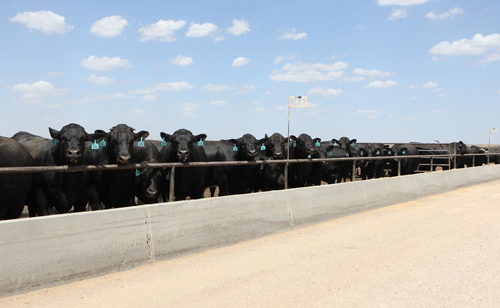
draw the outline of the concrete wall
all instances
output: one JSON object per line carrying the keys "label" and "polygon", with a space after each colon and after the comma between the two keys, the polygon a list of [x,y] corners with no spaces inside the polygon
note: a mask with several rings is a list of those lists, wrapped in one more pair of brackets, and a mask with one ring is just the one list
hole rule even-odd
{"label": "concrete wall", "polygon": [[450,190],[500,178],[500,164],[481,167],[400,177],[280,191],[142,206],[97,212],[91,212],[36,218],[0,222],[0,297],[8,295],[128,269],[161,260],[177,257],[289,230],[298,227],[445,192]]}

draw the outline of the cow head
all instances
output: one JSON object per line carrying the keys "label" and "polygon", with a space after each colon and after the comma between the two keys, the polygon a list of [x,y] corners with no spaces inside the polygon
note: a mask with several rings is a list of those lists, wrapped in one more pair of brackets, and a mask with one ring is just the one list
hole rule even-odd
{"label": "cow head", "polygon": [[[285,180],[284,179],[283,171],[278,164],[268,163],[267,164],[263,164],[261,167],[262,176],[265,183],[267,183],[269,188],[275,190],[279,189],[283,189],[284,187]],[[267,161],[271,161],[273,159],[271,159]]]}
{"label": "cow head", "polygon": [[266,152],[266,156],[271,157],[278,160],[283,159],[283,154],[285,151],[285,147],[286,139],[282,135],[278,133],[275,133],[269,137],[264,143],[266,148],[265,150]]}
{"label": "cow head", "polygon": [[84,128],[77,124],[68,124],[59,131],[49,127],[49,131],[52,138],[58,141],[58,160],[60,159],[64,164],[71,165],[78,165],[81,163],[83,155],[85,148],[85,142],[93,139],[95,135],[91,134],[87,134]]}
{"label": "cow head", "polygon": [[[158,188],[161,180],[164,176],[161,169],[141,169],[136,175],[136,183],[140,188],[140,192],[144,197],[144,201],[148,203],[152,203],[157,202],[159,194]],[[149,161],[152,163],[157,163],[157,161]]]}
{"label": "cow head", "polygon": [[318,143],[322,140],[319,138],[312,139],[309,135],[304,133],[298,136],[300,137],[295,137],[294,135],[290,136],[290,140],[293,144],[291,146],[295,147],[295,158],[304,159],[302,158],[316,157],[318,153],[315,148],[316,143]]}
{"label": "cow head", "polygon": [[257,146],[261,147],[261,144],[265,142],[265,138],[258,140],[251,134],[244,134],[241,138],[235,139],[230,139],[230,141],[237,146],[238,150],[238,155],[241,160],[254,160],[258,153],[257,150]]}
{"label": "cow head", "polygon": [[125,124],[120,124],[110,129],[110,132],[106,134],[106,138],[108,141],[108,149],[110,157],[110,162],[115,162],[119,165],[127,165],[132,163],[132,154],[134,142],[138,140],[145,139],[149,136],[149,132],[145,131],[141,131],[137,133],[134,133],[135,129],[130,127]]}
{"label": "cow head", "polygon": [[176,156],[179,162],[187,162],[191,161],[193,150],[193,144],[198,142],[203,141],[207,138],[206,134],[193,135],[191,131],[184,129],[178,129],[173,135],[167,134],[163,132],[160,133],[161,138],[168,142],[171,142],[173,147],[173,152]]}
{"label": "cow head", "polygon": [[460,140],[457,144],[457,150],[456,148],[457,154],[466,154],[468,153],[466,144],[465,144],[461,141]]}

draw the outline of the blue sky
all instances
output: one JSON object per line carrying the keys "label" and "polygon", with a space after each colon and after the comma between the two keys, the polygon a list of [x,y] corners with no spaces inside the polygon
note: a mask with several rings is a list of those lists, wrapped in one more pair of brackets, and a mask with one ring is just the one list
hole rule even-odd
{"label": "blue sky", "polygon": [[[48,126],[59,129],[64,125],[73,122],[83,125],[88,132],[125,123],[139,130],[148,130],[152,139],[158,139],[161,131],[172,133],[179,128],[188,128],[195,134],[206,133],[211,140],[238,137],[248,132],[259,138],[277,132],[287,135],[287,100],[289,95],[308,95],[310,108],[292,110],[291,134],[307,133],[325,140],[346,136],[367,142],[452,141],[462,140],[467,143],[487,143],[489,127],[500,127],[500,20],[500,5],[498,1],[405,0],[307,1],[3,1],[0,5],[0,37],[3,44],[0,53],[0,99],[3,109],[0,118],[1,135],[10,136],[21,129],[48,137]],[[492,142],[500,144],[500,137],[492,134]]]}

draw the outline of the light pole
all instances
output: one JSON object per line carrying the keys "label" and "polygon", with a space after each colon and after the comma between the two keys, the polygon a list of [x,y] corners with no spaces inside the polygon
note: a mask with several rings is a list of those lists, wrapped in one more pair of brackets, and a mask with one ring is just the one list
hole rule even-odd
{"label": "light pole", "polygon": [[285,189],[288,189],[288,174],[290,150],[290,109],[293,108],[307,108],[308,106],[308,97],[306,96],[289,96],[288,103],[288,119],[287,140],[287,159],[285,169]]}

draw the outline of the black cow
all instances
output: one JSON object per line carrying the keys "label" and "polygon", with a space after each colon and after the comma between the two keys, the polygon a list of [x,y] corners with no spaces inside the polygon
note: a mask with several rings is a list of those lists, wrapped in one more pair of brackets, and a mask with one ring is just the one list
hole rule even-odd
{"label": "black cow", "polygon": [[[380,160],[362,160],[361,171],[361,176],[363,180],[377,178],[385,177],[384,169],[387,163],[387,160],[382,159]],[[383,144],[371,143],[363,146],[358,149],[360,157],[381,157],[386,156],[386,148]]]}
{"label": "black cow", "polygon": [[[349,138],[344,136],[339,139],[340,140],[334,139],[331,140],[331,144],[337,148],[341,149],[345,151],[343,154],[342,151],[337,151],[336,154],[334,150],[335,155],[339,155],[346,154],[343,156],[350,157],[359,157],[357,139],[350,140]],[[348,168],[345,164],[339,168],[342,172],[341,176],[343,181],[347,181],[347,179],[352,179],[352,166]],[[361,161],[356,162],[357,167],[361,167]]]}
{"label": "black cow", "polygon": [[[414,145],[408,144],[396,144],[389,150],[387,150],[387,156],[391,156],[420,155],[418,149]],[[400,174],[403,175],[414,174],[416,169],[417,170],[421,160],[420,158],[400,158]],[[398,171],[399,159],[395,158],[390,160],[391,176],[398,176]]]}
{"label": "black cow", "polygon": [[275,163],[271,163],[273,160],[273,158],[267,157],[259,153],[256,159],[258,161],[265,161],[268,163],[263,163],[259,168],[257,173],[255,177],[255,184],[254,191],[256,192],[260,190],[262,191],[279,190],[284,189],[284,177],[283,170],[280,165]]}
{"label": "black cow", "polygon": [[[136,175],[134,185],[134,193],[137,198],[144,203],[157,203],[159,199],[161,187],[167,173],[160,168],[156,168],[154,169],[137,169],[135,172]],[[145,165],[152,163],[162,163],[161,155],[155,144],[149,141],[143,141],[144,145],[139,142],[134,142],[134,145],[132,155],[135,161]]]}
{"label": "black cow", "polygon": [[[165,142],[170,143],[170,146],[163,147],[160,152],[163,162],[180,162],[184,163],[197,162],[207,162],[207,156],[204,149],[203,143],[206,138],[206,134],[201,134],[194,136],[191,131],[184,129],[179,129],[171,135],[163,132],[160,135]],[[188,196],[192,199],[198,199],[203,197],[205,176],[205,171],[206,167],[188,167],[184,168],[176,168],[175,175],[175,189],[174,194],[176,200],[185,200]]]}
{"label": "black cow", "polygon": [[[206,187],[211,187],[211,195],[213,196],[215,190],[212,186],[217,185],[219,188],[219,196],[247,193],[254,191],[257,175],[260,167],[256,165],[248,165],[246,166],[223,166],[211,168],[211,176],[207,177]],[[207,141],[205,144],[205,150],[208,161],[215,161],[219,162],[228,161],[255,161],[258,154],[257,148],[260,148],[265,139],[257,140],[252,134],[244,134],[241,138],[217,141]]]}
{"label": "black cow", "polygon": [[474,145],[469,148],[469,154],[485,154],[483,155],[475,155],[473,159],[472,155],[468,161],[467,167],[468,167],[470,162],[470,166],[482,166],[482,165],[487,163],[486,152],[487,151],[483,148],[478,147]]}
{"label": "black cow", "polygon": [[[30,173],[20,173],[16,174],[0,174],[0,220],[19,218],[26,203],[32,184],[33,175]],[[10,138],[0,137],[0,167],[16,167],[33,166],[33,159],[27,150],[18,142]]]}
{"label": "black cow", "polygon": [[[340,183],[347,177],[350,175],[352,168],[352,161],[338,161],[336,162],[328,162],[323,165],[322,174],[322,180],[329,184]],[[350,157],[349,153],[344,149],[337,146],[332,143],[328,145],[321,145],[325,149],[324,154],[326,158],[341,158]]]}
{"label": "black cow", "polygon": [[[53,139],[51,140],[25,132],[20,132],[14,135],[13,138],[23,144],[30,153],[34,160],[34,165],[41,166],[81,165],[84,152],[85,152],[85,142],[93,139],[97,137],[92,134],[87,134],[84,128],[77,124],[68,124],[59,131],[49,128],[50,135]],[[39,216],[49,215],[49,208],[55,207],[59,213],[67,213],[74,204],[75,211],[84,211],[86,207],[87,183],[85,173],[81,172],[64,173],[48,172],[35,174],[35,182],[36,206],[28,203],[30,216],[35,216],[35,213]]]}
{"label": "black cow", "polygon": [[269,138],[266,134],[264,139],[260,139],[263,141],[264,149],[261,144],[260,148],[258,143],[257,146],[266,157],[270,157],[274,159],[279,160],[283,159],[286,148],[285,149],[286,142],[286,138],[282,136],[282,135],[278,133],[274,133]]}
{"label": "black cow", "polygon": [[[120,170],[90,171],[90,180],[88,199],[93,210],[101,208],[101,202],[108,208],[114,208],[133,205],[135,173],[135,170]],[[99,165],[104,164],[116,164],[123,166],[141,161],[134,157],[134,141],[144,141],[150,134],[146,131],[141,131],[134,134],[134,129],[125,124],[120,124],[110,129],[109,134],[99,129],[94,133],[104,137],[105,145],[100,146],[98,150],[87,151],[84,160],[85,164]]]}
{"label": "black cow", "polygon": [[[316,148],[318,144],[320,144],[321,139],[319,138],[312,139],[308,134],[303,133],[297,137],[293,136],[295,135],[290,136],[291,145],[290,146],[290,159],[306,159],[319,158],[319,154]],[[312,171],[312,167],[311,163],[294,163],[289,165],[289,188],[302,187],[311,185],[314,183],[308,183],[309,178]]]}
{"label": "black cow", "polygon": [[500,147],[490,147],[488,150],[489,158],[489,162],[492,163],[496,164],[500,164]]}

